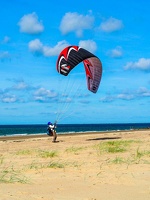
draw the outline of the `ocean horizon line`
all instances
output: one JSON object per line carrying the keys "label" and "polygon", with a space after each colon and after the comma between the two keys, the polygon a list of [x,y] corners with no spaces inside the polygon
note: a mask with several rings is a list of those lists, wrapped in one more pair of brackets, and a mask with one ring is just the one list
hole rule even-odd
{"label": "ocean horizon line", "polygon": [[[82,133],[91,132],[104,132],[121,131],[143,129],[149,129],[150,127],[150,123],[108,123],[106,124],[58,124],[56,129],[58,134],[74,134],[78,133],[78,134]],[[20,124],[18,125],[0,125],[0,136],[21,135],[30,135],[47,134],[47,124],[26,124],[22,125]]]}
{"label": "ocean horizon line", "polygon": [[[132,125],[137,124],[145,124],[150,125],[150,122],[108,122],[106,123],[57,123],[57,125],[68,125],[66,126],[75,125],[129,125],[130,123],[130,125],[134,124]],[[30,126],[34,125],[32,126],[40,125],[45,126],[48,124],[46,123],[20,123],[16,124],[0,124],[0,126],[27,126],[30,125],[28,126],[32,125]]]}

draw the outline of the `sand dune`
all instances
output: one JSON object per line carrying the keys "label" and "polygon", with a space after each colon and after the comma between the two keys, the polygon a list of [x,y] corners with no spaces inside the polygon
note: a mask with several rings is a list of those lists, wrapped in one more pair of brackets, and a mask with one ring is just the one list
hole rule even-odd
{"label": "sand dune", "polygon": [[4,137],[0,139],[0,199],[3,200],[59,200],[99,200],[103,199],[108,200],[112,199],[117,200],[150,200],[150,130],[142,130],[140,131],[134,131],[103,133],[97,133],[70,135],[58,135],[58,143],[51,143],[52,138],[47,136],[29,137]]}

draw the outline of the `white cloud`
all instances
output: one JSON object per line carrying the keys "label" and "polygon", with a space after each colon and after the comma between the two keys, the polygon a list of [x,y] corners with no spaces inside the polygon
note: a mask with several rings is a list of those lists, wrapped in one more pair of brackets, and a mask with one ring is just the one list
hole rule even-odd
{"label": "white cloud", "polygon": [[119,99],[122,100],[126,100],[127,101],[132,100],[136,98],[136,95],[131,93],[119,93],[121,94],[116,95],[118,94],[114,95],[111,95],[111,94],[101,98],[99,100],[106,103],[112,102]]}
{"label": "white cloud", "polygon": [[124,68],[127,70],[128,69],[133,69],[146,70],[144,71],[148,70],[146,71],[150,70],[150,59],[142,58],[141,58],[136,62],[128,62]]}
{"label": "white cloud", "polygon": [[119,46],[117,46],[117,47],[113,49],[108,51],[107,53],[108,55],[109,56],[113,58],[118,58],[122,57],[123,51],[122,53],[122,48]]}
{"label": "white cloud", "polygon": [[30,87],[23,81],[21,82],[20,82],[12,87],[13,89],[18,90],[24,90]]}
{"label": "white cloud", "polygon": [[87,50],[93,53],[97,50],[97,47],[96,42],[95,42],[92,40],[82,40],[79,42],[79,46],[86,49]]}
{"label": "white cloud", "polygon": [[75,32],[78,37],[81,37],[83,34],[83,30],[87,29],[91,29],[94,21],[94,17],[90,15],[81,15],[75,12],[73,13],[70,12],[66,13],[64,17],[63,17],[60,25],[60,29],[63,34],[66,34],[70,32]]}
{"label": "white cloud", "polygon": [[4,92],[8,92],[9,91],[10,92],[11,91],[15,92],[13,91],[18,92],[23,92],[24,94],[25,90],[28,92],[31,90],[38,88],[36,87],[35,87],[31,85],[30,85],[27,83],[22,79],[7,79],[10,81],[14,83],[11,87],[9,87],[5,88]]}
{"label": "white cloud", "polygon": [[31,52],[37,54],[35,55],[39,55],[43,54],[43,46],[42,42],[38,39],[37,39],[30,41],[28,45],[29,49]]}
{"label": "white cloud", "polygon": [[44,87],[34,86],[28,85],[30,84],[25,83],[25,81],[14,80],[13,82],[17,83],[16,84],[12,86],[6,88],[2,90],[0,90],[0,102],[5,103],[11,103],[18,102],[22,103],[36,101],[43,102],[47,102],[56,100],[57,96],[57,93],[52,90],[45,89]]}
{"label": "white cloud", "polygon": [[140,88],[134,91],[128,91],[112,95],[110,94],[103,97],[99,99],[101,101],[107,103],[112,102],[116,100],[120,100],[127,101],[138,99],[145,98],[150,98],[150,90],[144,87],[140,87]]}
{"label": "white cloud", "polygon": [[18,23],[18,24],[20,27],[20,31],[25,33],[32,34],[38,34],[42,32],[43,32],[44,28],[44,27],[41,21],[38,21],[38,15],[37,17],[36,13],[32,13],[30,14],[24,15],[20,20]]}
{"label": "white cloud", "polygon": [[70,44],[66,41],[64,40],[59,42],[55,45],[57,46],[52,47],[46,46],[43,47],[43,50],[44,56],[48,56],[46,57],[50,56],[54,56],[59,54],[65,47],[69,45]]}
{"label": "white cloud", "polygon": [[53,97],[57,95],[51,91],[46,89],[42,87],[38,89],[35,93],[35,95],[44,96]]}
{"label": "white cloud", "polygon": [[52,56],[58,55],[60,52],[61,51],[67,46],[70,44],[68,42],[64,40],[57,43],[56,46],[52,47],[44,45],[39,39],[35,39],[35,40],[30,41],[28,45],[29,49],[33,54],[38,55],[42,55],[47,57]]}
{"label": "white cloud", "polygon": [[52,99],[56,97],[57,95],[55,92],[48,90],[42,87],[40,88],[39,89],[35,91],[34,96],[34,100],[37,101],[47,102],[49,99]]}
{"label": "white cloud", "polygon": [[15,95],[5,94],[5,95],[1,97],[1,101],[4,103],[13,103],[17,101],[17,99]]}
{"label": "white cloud", "polygon": [[133,94],[119,94],[119,96],[118,94],[116,98],[118,99],[127,100],[131,100],[135,98],[135,95]]}
{"label": "white cloud", "polygon": [[139,88],[139,90],[137,92],[138,95],[141,96],[146,97],[150,97],[150,90],[144,87],[143,87]]}
{"label": "white cloud", "polygon": [[110,18],[101,23],[100,28],[101,31],[108,32],[113,32],[121,29],[122,27],[123,29],[123,25],[122,21],[112,17],[110,17]]}
{"label": "white cloud", "polygon": [[104,102],[108,103],[114,101],[115,98],[113,96],[109,95],[106,96],[99,99],[101,102]]}

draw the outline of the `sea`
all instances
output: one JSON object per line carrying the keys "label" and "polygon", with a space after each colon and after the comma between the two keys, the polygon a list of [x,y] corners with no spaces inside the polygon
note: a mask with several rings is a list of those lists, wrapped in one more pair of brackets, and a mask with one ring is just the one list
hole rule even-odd
{"label": "sea", "polygon": [[[150,123],[117,123],[113,124],[58,124],[57,127],[57,134],[79,134],[89,132],[99,132],[126,131],[130,130],[149,129],[150,127]],[[5,136],[11,136],[32,135],[38,135],[38,134],[42,135],[47,134],[47,125],[43,124],[31,124],[27,125],[0,125],[0,137]]]}

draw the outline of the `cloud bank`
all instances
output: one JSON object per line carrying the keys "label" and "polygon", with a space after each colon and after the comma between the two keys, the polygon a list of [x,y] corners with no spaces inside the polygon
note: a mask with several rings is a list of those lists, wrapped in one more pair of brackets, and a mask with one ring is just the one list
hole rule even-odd
{"label": "cloud bank", "polygon": [[140,58],[138,61],[134,62],[129,62],[125,65],[124,69],[128,70],[129,69],[136,69],[146,71],[150,71],[150,59],[148,58],[149,59],[144,58]]}
{"label": "cloud bank", "polygon": [[42,55],[46,57],[53,56],[54,56],[58,55],[60,51],[64,49],[65,47],[69,45],[69,43],[68,42],[64,40],[57,43],[56,46],[52,47],[44,45],[39,39],[35,39],[33,40],[28,43],[28,47],[30,51],[31,52],[35,55],[38,56]]}

